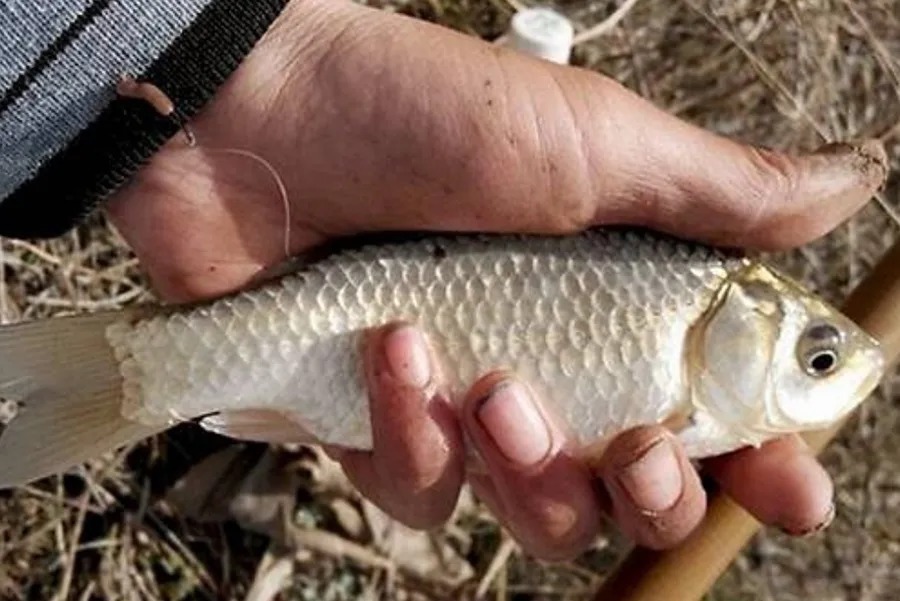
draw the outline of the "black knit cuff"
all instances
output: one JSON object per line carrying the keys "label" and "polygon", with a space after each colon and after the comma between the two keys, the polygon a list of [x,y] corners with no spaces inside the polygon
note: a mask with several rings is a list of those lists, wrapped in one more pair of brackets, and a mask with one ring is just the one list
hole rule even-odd
{"label": "black knit cuff", "polygon": [[[0,203],[0,235],[21,238],[45,238],[59,236],[73,227],[130,178],[179,128],[177,120],[160,115],[147,102],[126,98],[116,98],[62,150],[42,166],[34,177],[21,185]],[[216,0],[204,9],[193,22],[143,74],[129,74],[140,80],[151,82],[165,92],[174,103],[180,117],[189,118],[196,114],[237,67],[282,11],[288,0]]]}

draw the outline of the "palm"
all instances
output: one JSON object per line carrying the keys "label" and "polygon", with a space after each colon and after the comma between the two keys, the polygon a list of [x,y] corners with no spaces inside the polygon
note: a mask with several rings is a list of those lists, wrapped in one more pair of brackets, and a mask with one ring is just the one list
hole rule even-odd
{"label": "palm", "polygon": [[[269,190],[261,191],[239,181],[224,181],[222,176],[203,169],[203,157],[191,152],[175,152],[168,155],[161,153],[150,167],[109,206],[112,219],[133,247],[159,295],[167,301],[182,302],[218,296],[243,286],[261,269],[283,258],[284,212],[273,183]],[[292,240],[312,239],[308,232],[292,228]],[[216,157],[229,163],[238,159]],[[303,245],[295,245],[293,250],[299,252]],[[243,169],[234,169],[234,173],[241,175]]]}

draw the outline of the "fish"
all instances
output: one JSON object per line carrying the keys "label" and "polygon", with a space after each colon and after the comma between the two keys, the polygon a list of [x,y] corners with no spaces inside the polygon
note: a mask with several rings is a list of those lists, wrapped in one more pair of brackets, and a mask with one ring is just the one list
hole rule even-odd
{"label": "fish", "polygon": [[17,404],[16,414],[0,435],[0,487],[11,487],[70,469],[103,453],[136,442],[187,421],[233,438],[278,442],[300,428],[320,443],[364,450],[372,448],[368,395],[360,353],[365,331],[397,320],[417,324],[425,332],[457,398],[478,376],[495,369],[509,369],[529,385],[579,449],[598,449],[622,431],[643,424],[670,424],[691,458],[710,457],[791,433],[823,428],[846,416],[870,394],[884,374],[885,360],[877,341],[832,306],[751,253],[712,247],[647,230],[609,227],[563,236],[527,234],[430,234],[397,241],[358,244],[327,253],[269,281],[218,299],[186,306],[149,305],[0,326],[0,396]]}

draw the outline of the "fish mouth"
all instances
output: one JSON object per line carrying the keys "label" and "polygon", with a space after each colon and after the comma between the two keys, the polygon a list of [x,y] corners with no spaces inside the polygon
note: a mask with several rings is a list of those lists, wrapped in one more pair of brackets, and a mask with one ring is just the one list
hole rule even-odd
{"label": "fish mouth", "polygon": [[857,394],[856,405],[860,404],[872,394],[882,381],[887,371],[887,360],[878,343],[873,340],[873,346],[865,354],[863,361],[866,364],[870,364],[874,367],[868,372],[868,377],[864,379],[859,388]]}
{"label": "fish mouth", "polygon": [[833,419],[817,427],[825,428],[845,419],[874,393],[881,382],[886,373],[887,365],[886,359],[878,344],[873,340],[871,346],[860,354],[859,363],[870,367],[843,409]]}

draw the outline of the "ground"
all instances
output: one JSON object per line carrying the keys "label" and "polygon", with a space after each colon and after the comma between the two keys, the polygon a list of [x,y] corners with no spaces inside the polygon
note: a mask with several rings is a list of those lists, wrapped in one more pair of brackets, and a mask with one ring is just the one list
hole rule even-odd
{"label": "ground", "polygon": [[[275,450],[235,444],[187,427],[171,434],[102,459],[80,472],[0,495],[0,599],[273,599],[298,600],[475,598],[481,592],[488,599],[587,599],[626,547],[613,533],[576,562],[545,566],[524,557],[476,502],[464,501],[454,522],[430,538],[400,530],[356,497],[330,463],[310,448]],[[876,136],[885,140],[895,172],[879,199],[844,227],[809,247],[772,258],[831,300],[840,301],[900,234],[890,215],[900,208],[900,0],[632,1],[562,1],[555,5],[575,20],[581,31],[604,20],[622,4],[630,7],[618,25],[576,49],[573,63],[609,74],[675,114],[719,132],[770,147],[810,150],[825,141]],[[895,393],[896,378],[888,378],[876,397],[866,404],[823,457],[837,484],[837,520],[824,534],[798,541],[771,531],[758,535],[708,596],[712,600],[894,600],[900,594],[900,467],[900,395]],[[138,264],[100,216],[61,239],[37,244],[3,240],[0,315],[8,321],[69,311],[115,307],[151,299]],[[371,3],[491,39],[502,33],[513,9],[506,0],[386,0]],[[209,457],[174,494],[163,495],[168,486],[204,457]]]}

